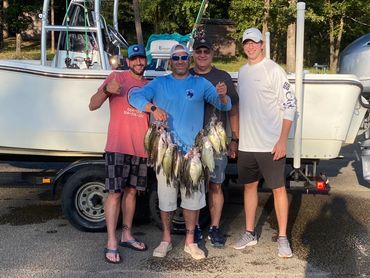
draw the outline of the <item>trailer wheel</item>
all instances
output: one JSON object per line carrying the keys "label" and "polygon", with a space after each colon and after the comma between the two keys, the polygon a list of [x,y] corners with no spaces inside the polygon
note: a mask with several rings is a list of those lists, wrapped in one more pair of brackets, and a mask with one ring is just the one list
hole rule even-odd
{"label": "trailer wheel", "polygon": [[[149,198],[149,204],[150,214],[153,221],[156,226],[162,229],[162,225],[159,206],[158,195],[156,190],[151,190]],[[183,234],[186,230],[182,207],[181,209],[180,205],[180,196],[178,199],[178,206],[172,218],[171,233],[179,233]],[[208,205],[200,210],[199,223],[200,227],[204,227],[209,223],[210,217],[209,212]]]}
{"label": "trailer wheel", "polygon": [[101,232],[106,230],[106,227],[104,211],[104,205],[107,195],[104,191],[105,189],[105,169],[101,166],[88,166],[80,169],[69,178],[63,188],[61,202],[62,200],[62,209],[65,216],[73,226],[82,231],[95,232]]}

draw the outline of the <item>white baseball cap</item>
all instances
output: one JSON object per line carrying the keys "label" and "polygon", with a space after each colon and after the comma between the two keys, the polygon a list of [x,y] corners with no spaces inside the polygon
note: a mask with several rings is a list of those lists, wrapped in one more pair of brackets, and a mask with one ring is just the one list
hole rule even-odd
{"label": "white baseball cap", "polygon": [[188,48],[184,45],[180,44],[177,44],[173,46],[170,51],[170,55],[171,57],[175,54],[182,52],[184,52],[188,55],[190,55],[190,52]]}
{"label": "white baseball cap", "polygon": [[244,31],[243,36],[242,42],[244,43],[247,40],[251,40],[255,42],[259,42],[263,40],[262,37],[262,33],[256,28],[249,28]]}

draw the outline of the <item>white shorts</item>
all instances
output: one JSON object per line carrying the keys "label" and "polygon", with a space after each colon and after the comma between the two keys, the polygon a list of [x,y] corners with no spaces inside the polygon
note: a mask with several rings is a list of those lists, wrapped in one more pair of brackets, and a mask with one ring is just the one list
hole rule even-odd
{"label": "white shorts", "polygon": [[[161,211],[169,212],[174,211],[177,209],[178,188],[172,185],[167,185],[166,178],[163,174],[161,169],[159,174],[156,175],[158,184],[157,188],[159,203],[159,207]],[[200,185],[200,190],[194,191],[189,197],[185,196],[186,190],[184,187],[180,187],[181,201],[180,206],[185,209],[192,210],[199,210],[206,206],[205,193],[204,182]]]}

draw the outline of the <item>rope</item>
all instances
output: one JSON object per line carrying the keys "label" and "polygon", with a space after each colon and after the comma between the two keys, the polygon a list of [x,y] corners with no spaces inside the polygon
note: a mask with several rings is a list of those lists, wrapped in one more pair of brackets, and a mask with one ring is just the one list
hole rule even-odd
{"label": "rope", "polygon": [[69,32],[68,28],[69,24],[69,9],[68,0],[66,0],[66,18],[65,22],[66,28],[66,35],[65,39],[66,45],[66,54],[65,63],[67,68],[70,68],[71,66],[71,60],[69,56]]}
{"label": "rope", "polygon": [[88,11],[86,7],[86,0],[84,0],[84,19],[85,35],[85,44],[86,58],[89,58],[88,51],[89,51],[88,38],[87,25],[87,21]]}
{"label": "rope", "polygon": [[89,45],[88,30],[87,32],[88,26],[88,10],[86,6],[86,0],[84,0],[84,18],[85,36],[85,50],[86,56],[84,60],[87,68],[91,68],[90,67],[92,64],[92,60],[89,56]]}

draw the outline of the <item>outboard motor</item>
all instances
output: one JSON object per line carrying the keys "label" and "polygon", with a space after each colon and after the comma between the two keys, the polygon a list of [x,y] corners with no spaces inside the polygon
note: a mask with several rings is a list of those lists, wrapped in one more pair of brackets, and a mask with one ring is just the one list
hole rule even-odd
{"label": "outboard motor", "polygon": [[[370,33],[359,38],[346,47],[340,55],[337,72],[344,74],[355,74],[361,82],[363,86],[363,90],[359,98],[360,104],[369,110],[370,108]],[[369,128],[365,134],[366,141],[360,142],[362,164],[363,172],[363,176],[366,181],[370,182],[370,135]],[[369,111],[368,111],[363,124],[369,125]]]}
{"label": "outboard motor", "polygon": [[363,86],[362,96],[366,98],[366,99],[370,99],[370,33],[359,38],[346,47],[340,55],[339,60],[337,72],[343,74],[353,74],[357,76],[361,82]]}

